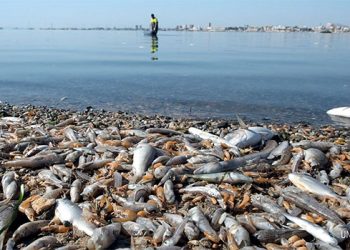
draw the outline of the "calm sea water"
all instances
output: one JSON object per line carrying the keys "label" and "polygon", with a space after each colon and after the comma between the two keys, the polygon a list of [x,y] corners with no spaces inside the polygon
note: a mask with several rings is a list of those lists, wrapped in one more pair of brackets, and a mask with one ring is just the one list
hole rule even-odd
{"label": "calm sea water", "polygon": [[[315,124],[326,124],[332,122],[325,113],[330,108],[350,105],[350,34],[276,33],[219,33],[161,32],[156,40],[137,31],[72,31],[0,30],[0,100],[16,104],[31,104],[80,109],[89,106],[111,110],[120,110],[152,114],[157,113],[178,116],[234,118],[237,113],[249,120],[259,121],[266,119],[278,122],[296,122],[303,121]],[[63,97],[67,98],[63,101],[59,101]]]}

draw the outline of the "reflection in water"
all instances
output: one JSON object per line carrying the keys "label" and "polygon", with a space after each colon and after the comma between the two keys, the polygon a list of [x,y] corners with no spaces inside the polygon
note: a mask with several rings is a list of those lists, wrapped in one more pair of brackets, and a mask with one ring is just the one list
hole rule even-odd
{"label": "reflection in water", "polygon": [[151,48],[151,52],[152,56],[151,58],[154,62],[154,60],[158,60],[158,37],[155,35],[150,36],[152,37]]}

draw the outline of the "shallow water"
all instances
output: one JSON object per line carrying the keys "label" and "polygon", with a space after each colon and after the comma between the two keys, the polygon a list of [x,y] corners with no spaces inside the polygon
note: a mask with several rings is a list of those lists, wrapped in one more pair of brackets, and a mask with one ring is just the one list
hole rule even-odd
{"label": "shallow water", "polygon": [[[144,35],[142,31],[56,31],[24,30],[0,30],[0,100],[18,104],[35,104],[78,109],[90,106],[112,110],[120,110],[153,114],[157,113],[179,116],[234,118],[235,113],[248,119],[259,121],[267,119],[277,122],[296,122],[303,121],[319,125],[331,123],[331,119],[326,114],[327,110],[337,106],[350,106],[350,34],[286,33],[216,33],[184,32],[161,32],[156,40]],[[63,97],[68,97],[63,101],[59,100]]]}

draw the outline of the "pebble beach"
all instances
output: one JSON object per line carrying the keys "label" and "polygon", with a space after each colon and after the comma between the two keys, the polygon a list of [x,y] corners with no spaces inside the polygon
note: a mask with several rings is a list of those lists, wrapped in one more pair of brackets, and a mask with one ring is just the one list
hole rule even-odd
{"label": "pebble beach", "polygon": [[38,106],[18,106],[0,103],[0,248],[9,249],[231,249],[350,249],[348,225],[350,218],[350,131],[346,127],[327,125],[314,127],[307,124],[259,123],[238,119],[194,119],[98,110],[89,107],[81,111],[68,110]]}

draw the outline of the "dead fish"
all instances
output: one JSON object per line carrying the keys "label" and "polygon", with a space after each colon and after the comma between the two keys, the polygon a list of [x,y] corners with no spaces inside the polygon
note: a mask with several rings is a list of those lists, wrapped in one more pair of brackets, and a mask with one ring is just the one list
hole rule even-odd
{"label": "dead fish", "polygon": [[164,241],[165,242],[161,245],[164,246],[175,246],[177,244],[181,237],[184,231],[184,229],[189,219],[187,218],[185,218],[178,227],[177,227],[175,232],[173,236],[170,238]]}
{"label": "dead fish", "polygon": [[77,179],[72,183],[70,190],[70,195],[71,201],[75,203],[79,202],[80,198],[80,194],[82,191],[82,184],[81,180]]}
{"label": "dead fish", "polygon": [[298,173],[290,173],[288,176],[289,180],[297,187],[301,190],[321,196],[331,197],[337,199],[342,198],[338,195],[328,187],[318,181],[310,176],[304,174]]}
{"label": "dead fish", "polygon": [[75,132],[72,128],[68,127],[67,126],[64,130],[64,134],[67,139],[73,142],[78,141],[77,138],[77,136]]}
{"label": "dead fish", "polygon": [[237,215],[236,218],[239,223],[244,226],[245,225],[252,226],[258,230],[272,230],[277,228],[276,225],[274,225],[264,218],[263,217],[256,214],[248,214],[246,215]]}
{"label": "dead fish", "polygon": [[136,223],[136,222],[129,221],[127,222],[123,222],[122,224],[122,228],[131,236],[146,236],[149,232],[149,230],[144,225]]}
{"label": "dead fish", "polygon": [[6,116],[8,117],[4,117],[0,118],[0,121],[6,123],[22,123],[24,122],[22,118],[18,117],[14,117]]}
{"label": "dead fish", "polygon": [[321,170],[319,173],[318,177],[317,175],[318,178],[317,178],[321,183],[325,185],[329,185],[330,181],[327,174],[325,170]]}
{"label": "dead fish", "polygon": [[117,195],[112,194],[113,199],[119,204],[125,208],[129,209],[133,211],[140,211],[145,210],[149,212],[158,210],[157,206],[152,204],[146,203],[129,201],[124,198]]}
{"label": "dead fish", "polygon": [[273,162],[272,165],[275,166],[281,165],[288,164],[290,160],[292,157],[291,146],[290,146],[288,141],[284,141],[278,145],[270,154],[267,158],[268,159],[274,159],[279,157],[280,159]]}
{"label": "dead fish", "polygon": [[186,235],[187,239],[191,241],[192,240],[198,239],[198,238],[200,234],[200,232],[197,226],[196,226],[191,222],[187,222],[189,223],[186,223],[184,230],[184,234]]}
{"label": "dead fish", "polygon": [[310,148],[306,150],[304,150],[305,161],[309,162],[312,167],[323,167],[328,161],[328,160],[324,153],[318,149],[314,148]]}
{"label": "dead fish", "polygon": [[303,219],[301,219],[297,217],[292,216],[286,213],[282,214],[289,220],[293,222],[312,235],[316,238],[328,244],[337,246],[338,242],[335,238],[331,237],[327,231],[321,227],[317,225]]}
{"label": "dead fish", "polygon": [[179,156],[176,156],[172,158],[168,161],[167,160],[166,166],[170,166],[177,165],[186,164],[189,158],[191,158],[191,155],[183,155]]}
{"label": "dead fish", "polygon": [[165,198],[167,202],[167,203],[172,204],[175,202],[175,194],[173,188],[174,190],[174,186],[172,181],[171,180],[167,180],[164,184],[164,192]]}
{"label": "dead fish", "polygon": [[16,229],[12,236],[12,239],[17,243],[21,240],[32,235],[38,234],[41,232],[41,228],[49,224],[50,221],[48,220],[40,220],[38,221],[30,222],[23,224]]}
{"label": "dead fish", "polygon": [[159,166],[161,167],[157,167],[154,171],[153,173],[155,178],[158,179],[159,179],[163,178],[166,174],[171,168],[171,166]]}
{"label": "dead fish", "polygon": [[293,156],[292,161],[292,165],[291,170],[292,168],[292,173],[297,172],[298,169],[301,163],[304,158],[304,154],[302,150],[301,152],[298,153]]}
{"label": "dead fish", "polygon": [[131,200],[135,201],[139,201],[143,202],[145,197],[149,195],[151,192],[151,188],[149,186],[143,185],[137,186],[129,198]]}
{"label": "dead fish", "polygon": [[223,159],[216,156],[210,155],[196,155],[198,156],[193,156],[189,159],[187,161],[192,164],[204,164],[209,163],[218,162]]}
{"label": "dead fish", "polygon": [[252,131],[261,135],[262,139],[262,140],[266,141],[271,140],[274,136],[278,135],[276,133],[269,129],[264,127],[248,127],[248,130]]}
{"label": "dead fish", "polygon": [[156,244],[158,244],[162,242],[163,240],[163,236],[166,230],[165,224],[164,226],[163,223],[160,225],[159,225],[153,235],[153,242]]}
{"label": "dead fish", "polygon": [[162,128],[150,128],[145,131],[145,132],[150,134],[152,133],[156,133],[165,135],[169,136],[178,135],[182,135],[182,133],[174,130]]}
{"label": "dead fish", "polygon": [[221,207],[221,208],[226,209],[226,205],[219,191],[216,187],[217,186],[209,184],[205,186],[198,186],[186,187],[180,190],[180,192],[193,193],[198,193],[207,195],[216,199]]}
{"label": "dead fish", "polygon": [[326,218],[339,224],[344,224],[343,220],[339,218],[338,214],[328,208],[324,205],[320,203],[314,198],[303,192],[297,189],[293,188],[285,188],[287,189],[283,189],[281,194],[283,198],[295,204],[299,207],[311,212],[316,213]]}
{"label": "dead fish", "polygon": [[38,177],[44,181],[51,184],[56,186],[59,187],[68,187],[68,184],[60,180],[55,176],[51,170],[43,170],[38,173]]}
{"label": "dead fish", "polygon": [[49,149],[49,146],[47,145],[39,145],[37,146],[36,146],[27,152],[24,152],[24,156],[27,157],[31,157],[45,150]]}
{"label": "dead fish", "polygon": [[238,247],[243,248],[241,247],[249,246],[250,244],[250,239],[249,232],[233,218],[233,216],[226,215],[224,222],[225,226],[228,230],[228,233],[232,235]]}
{"label": "dead fish", "polygon": [[55,125],[55,127],[65,127],[69,125],[71,125],[77,122],[77,118],[73,117],[74,118],[69,118]]}
{"label": "dead fish", "polygon": [[210,140],[215,144],[219,145],[223,144],[228,146],[232,148],[236,156],[239,156],[240,154],[239,149],[236,145],[232,144],[228,141],[215,135],[205,132],[196,128],[191,127],[191,128],[188,129],[189,133],[199,137],[204,140]]}
{"label": "dead fish", "polygon": [[203,232],[206,237],[210,240],[214,242],[219,242],[220,240],[217,233],[216,232],[211,226],[201,210],[197,207],[192,207],[188,212],[188,216],[190,216],[193,221],[200,230],[202,232]]}
{"label": "dead fish", "polygon": [[54,249],[59,246],[61,245],[56,238],[57,237],[51,236],[44,236],[36,240],[26,247],[22,248],[24,250],[36,250],[44,248],[47,249]]}
{"label": "dead fish", "polygon": [[18,193],[19,189],[17,182],[15,179],[16,174],[14,174],[16,173],[12,171],[4,174],[4,175],[1,182],[2,184],[3,193],[4,193],[6,200],[1,202],[0,203],[5,203],[15,198]]}
{"label": "dead fish", "polygon": [[261,230],[254,234],[254,235],[260,242],[265,243],[276,243],[278,242],[283,238],[287,239],[295,235],[296,235],[302,238],[307,236],[308,234],[305,230],[291,229],[268,229],[266,230]]}
{"label": "dead fish", "polygon": [[144,131],[137,129],[127,129],[123,130],[120,130],[120,134],[124,136],[136,136],[144,138],[148,136],[148,134]]}
{"label": "dead fish", "polygon": [[103,159],[101,160],[96,160],[88,162],[86,162],[83,164],[78,166],[78,169],[82,169],[84,171],[89,171],[101,168],[114,161],[114,159]]}
{"label": "dead fish", "polygon": [[284,141],[282,142],[273,150],[271,152],[267,158],[267,159],[271,160],[276,158],[280,156],[281,156],[284,151],[285,150],[290,147],[289,143],[288,141]]}
{"label": "dead fish", "polygon": [[245,183],[250,183],[254,181],[251,177],[247,176],[242,173],[238,172],[224,172],[222,173],[204,174],[192,175],[186,174],[185,176],[192,178],[196,180],[203,180],[212,183],[228,183],[232,184]]}
{"label": "dead fish", "polygon": [[122,180],[123,179],[121,174],[120,173],[116,171],[113,175],[114,185],[114,187],[121,187],[123,183]]}
{"label": "dead fish", "polygon": [[119,223],[113,223],[106,226],[99,228],[95,229],[92,236],[89,240],[87,244],[88,249],[108,249],[116,240],[116,239],[120,233],[121,229],[121,224]]}
{"label": "dead fish", "polygon": [[80,194],[84,197],[88,199],[91,198],[93,198],[102,193],[103,193],[104,189],[104,184],[103,186],[100,182],[96,182],[94,183],[89,185],[84,188],[82,193]]}
{"label": "dead fish", "polygon": [[135,181],[138,181],[144,174],[154,159],[156,155],[156,152],[152,146],[146,143],[140,143],[136,148],[134,152],[133,160],[132,171],[133,172]]}
{"label": "dead fish", "polygon": [[336,238],[338,242],[342,242],[346,240],[350,235],[347,225],[341,224],[335,224],[334,222],[330,221],[329,220],[326,224],[327,231],[334,237]]}
{"label": "dead fish", "polygon": [[245,148],[251,146],[253,146],[261,142],[262,138],[261,135],[250,130],[244,129],[238,129],[231,133],[227,134],[224,138],[226,140],[231,144],[236,146],[239,148]]}
{"label": "dead fish", "polygon": [[326,243],[319,240],[320,241],[317,241],[315,245],[316,245],[317,249],[318,250],[340,250],[344,249],[338,246],[334,246]]}
{"label": "dead fish", "polygon": [[58,175],[64,182],[68,182],[72,177],[72,170],[68,168],[63,164],[57,165],[58,164],[51,166],[50,169],[51,170],[53,174]]}
{"label": "dead fish", "polygon": [[54,153],[49,153],[51,154],[36,156],[19,160],[9,161],[4,163],[3,166],[6,168],[12,168],[16,169],[25,168],[37,168],[49,166],[54,164],[58,164],[63,163],[64,159],[60,156]]}
{"label": "dead fish", "polygon": [[163,215],[165,219],[168,223],[174,227],[178,227],[182,222],[183,221],[183,217],[182,216],[178,214],[164,213]]}
{"label": "dead fish", "polygon": [[277,214],[278,216],[278,221],[282,224],[284,224],[285,220],[285,217],[278,215],[285,212],[285,210],[281,207],[276,204],[271,198],[260,194],[255,194],[251,196],[251,199],[252,205],[265,211],[266,212],[273,214]]}
{"label": "dead fish", "polygon": [[79,207],[74,203],[67,199],[58,199],[56,203],[57,203],[55,214],[62,223],[68,223],[72,225],[74,227],[92,237],[93,233],[93,232],[96,228],[96,226],[90,222],[89,222],[83,217],[82,213],[82,209]]}
{"label": "dead fish", "polygon": [[324,152],[328,151],[330,148],[334,146],[334,144],[330,142],[316,141],[312,141],[304,140],[296,143],[292,143],[292,146],[295,147],[300,147],[304,149],[308,149],[312,148],[320,150]]}
{"label": "dead fish", "polygon": [[74,162],[72,163],[76,162],[83,153],[82,151],[74,151],[70,153],[66,156],[65,161],[68,162]]}
{"label": "dead fish", "polygon": [[205,174],[222,172],[231,171],[244,166],[250,161],[262,159],[267,157],[273,149],[277,146],[277,142],[275,141],[271,141],[271,140],[266,143],[266,145],[263,150],[259,152],[250,154],[242,157],[238,157],[232,160],[217,162],[218,163],[213,163],[205,164],[194,171],[194,174]]}
{"label": "dead fish", "polygon": [[170,158],[170,157],[166,155],[161,155],[163,156],[159,156],[152,162],[151,166],[152,164],[152,166],[159,163],[166,164],[168,160],[169,162]]}
{"label": "dead fish", "polygon": [[9,227],[13,220],[16,213],[16,205],[13,203],[11,202],[4,205],[0,205],[0,231],[1,229],[0,238],[0,249],[2,249],[4,239],[7,231],[7,227]]}
{"label": "dead fish", "polygon": [[329,174],[329,175],[331,178],[333,180],[339,177],[341,174],[343,170],[343,169],[340,163],[336,162],[333,165],[332,169]]}

